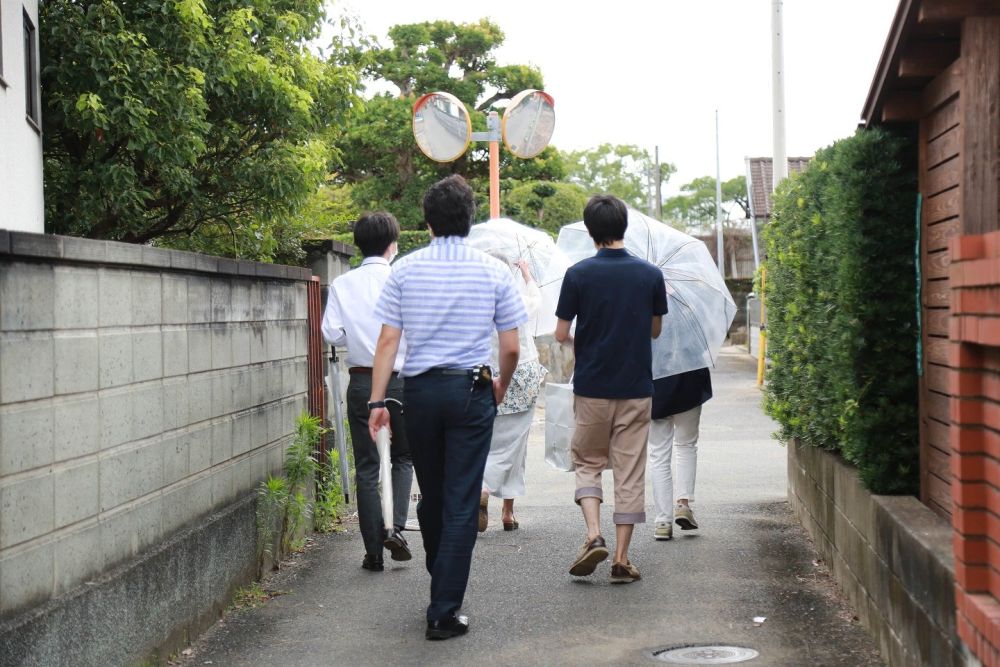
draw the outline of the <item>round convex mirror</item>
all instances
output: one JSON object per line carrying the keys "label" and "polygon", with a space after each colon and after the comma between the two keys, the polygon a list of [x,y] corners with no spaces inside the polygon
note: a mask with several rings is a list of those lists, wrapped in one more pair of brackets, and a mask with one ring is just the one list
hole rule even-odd
{"label": "round convex mirror", "polygon": [[420,97],[414,105],[413,114],[413,131],[418,147],[429,158],[438,162],[452,162],[464,154],[470,142],[472,129],[471,120],[463,103],[456,96],[443,92],[434,92]]}
{"label": "round convex mirror", "polygon": [[527,159],[535,157],[543,151],[550,141],[554,130],[555,118],[553,98],[545,92],[529,89],[517,94],[511,101],[504,113],[502,121],[502,133],[504,142],[508,150],[517,157]]}

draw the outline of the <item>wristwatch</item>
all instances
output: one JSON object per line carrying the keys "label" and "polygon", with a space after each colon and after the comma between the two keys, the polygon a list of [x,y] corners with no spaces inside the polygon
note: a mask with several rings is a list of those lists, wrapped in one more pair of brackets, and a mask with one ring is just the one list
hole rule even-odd
{"label": "wristwatch", "polygon": [[367,404],[369,411],[379,408],[385,408],[386,404],[385,400],[381,400],[377,401],[369,401]]}

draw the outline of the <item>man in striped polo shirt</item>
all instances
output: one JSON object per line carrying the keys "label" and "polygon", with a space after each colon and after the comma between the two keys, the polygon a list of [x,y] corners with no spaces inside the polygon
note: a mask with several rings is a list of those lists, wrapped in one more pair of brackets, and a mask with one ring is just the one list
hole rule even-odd
{"label": "man in striped polo shirt", "polygon": [[[376,315],[383,323],[374,358],[369,426],[372,437],[391,422],[383,400],[400,339],[405,330],[407,347],[403,365],[405,426],[422,497],[417,509],[431,583],[431,602],[427,609],[426,639],[447,639],[468,632],[468,618],[457,614],[464,599],[477,532],[480,491],[497,406],[502,400],[517,364],[519,349],[518,328],[528,320],[523,303],[510,271],[499,261],[465,244],[475,210],[473,191],[457,174],[439,181],[426,192],[423,202],[424,216],[432,237],[430,246],[398,260],[376,306]],[[499,373],[481,370],[490,360],[492,331],[499,332]]]}

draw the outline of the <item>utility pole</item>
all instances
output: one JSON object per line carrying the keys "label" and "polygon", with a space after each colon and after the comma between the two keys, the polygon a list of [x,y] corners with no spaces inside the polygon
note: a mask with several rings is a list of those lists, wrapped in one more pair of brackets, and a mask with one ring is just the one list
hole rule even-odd
{"label": "utility pole", "polygon": [[725,279],[725,268],[723,234],[722,209],[721,188],[721,177],[719,139],[719,124],[718,109],[715,114],[717,175],[716,184],[716,212],[717,234],[717,262],[720,275]]}
{"label": "utility pole", "polygon": [[788,170],[785,140],[785,105],[783,51],[783,29],[782,0],[772,0],[772,118],[773,130],[772,188],[776,189],[779,183],[788,176]]}
{"label": "utility pole", "polygon": [[655,176],[651,165],[646,169],[647,185],[647,214],[651,217],[655,216],[656,211],[655,208]]}
{"label": "utility pole", "polygon": [[659,157],[659,147],[655,146],[655,158],[656,208],[656,219],[662,221],[662,181]]}

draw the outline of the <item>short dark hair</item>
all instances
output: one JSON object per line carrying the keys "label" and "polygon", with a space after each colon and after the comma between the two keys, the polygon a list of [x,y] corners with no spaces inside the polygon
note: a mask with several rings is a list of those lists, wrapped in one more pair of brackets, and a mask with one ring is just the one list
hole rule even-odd
{"label": "short dark hair", "polygon": [[428,189],[423,200],[424,219],[435,237],[455,236],[466,237],[469,233],[475,212],[475,200],[473,190],[461,176],[456,174],[447,177],[437,182]]}
{"label": "short dark hair", "polygon": [[398,241],[400,234],[400,225],[393,215],[384,211],[377,211],[363,214],[354,225],[354,242],[364,257],[382,256],[392,243]]}
{"label": "short dark hair", "polygon": [[623,201],[611,195],[594,195],[588,202],[584,210],[584,224],[595,244],[602,245],[623,239],[628,223],[627,207]]}

